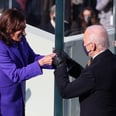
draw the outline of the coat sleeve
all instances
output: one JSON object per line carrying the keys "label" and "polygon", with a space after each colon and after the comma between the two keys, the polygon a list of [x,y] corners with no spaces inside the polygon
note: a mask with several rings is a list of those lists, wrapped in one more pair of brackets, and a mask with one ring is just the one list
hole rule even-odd
{"label": "coat sleeve", "polygon": [[91,72],[84,70],[83,71],[77,79],[71,82],[70,83],[66,67],[62,66],[62,67],[56,69],[54,73],[55,75],[55,77],[56,83],[59,89],[59,91],[62,97],[66,99],[71,98],[78,97],[88,92],[89,92],[93,91],[95,83],[94,82],[94,78]]}
{"label": "coat sleeve", "polygon": [[[19,63],[19,62],[16,58],[15,61],[13,59],[12,61],[11,54],[10,55],[7,49],[10,49],[3,44],[0,44],[1,45],[0,50],[0,76],[5,76],[1,78],[7,77],[8,78],[13,82],[20,82],[26,80],[27,80],[38,75],[41,75],[42,73],[41,67],[39,65],[37,61],[32,61],[34,62],[27,65],[24,67],[20,67],[20,68],[18,67]],[[17,64],[18,62],[18,66]]]}

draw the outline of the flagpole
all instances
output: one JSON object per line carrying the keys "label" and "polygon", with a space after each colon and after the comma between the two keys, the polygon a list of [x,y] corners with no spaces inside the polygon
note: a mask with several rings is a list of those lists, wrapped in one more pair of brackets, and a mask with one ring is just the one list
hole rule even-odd
{"label": "flagpole", "polygon": [[12,0],[9,0],[9,8],[12,8]]}
{"label": "flagpole", "polygon": [[[55,49],[58,50],[63,50],[64,48],[64,0],[56,0],[56,21],[55,36]],[[58,89],[56,85],[56,84],[55,82],[55,86],[54,101],[54,116],[63,116],[63,106],[62,99],[59,93]]]}

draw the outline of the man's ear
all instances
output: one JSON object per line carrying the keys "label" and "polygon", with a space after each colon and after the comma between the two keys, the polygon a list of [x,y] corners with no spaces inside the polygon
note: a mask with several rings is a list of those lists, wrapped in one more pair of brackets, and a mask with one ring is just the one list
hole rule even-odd
{"label": "man's ear", "polygon": [[95,51],[96,49],[96,44],[94,43],[90,44],[92,45],[92,51]]}

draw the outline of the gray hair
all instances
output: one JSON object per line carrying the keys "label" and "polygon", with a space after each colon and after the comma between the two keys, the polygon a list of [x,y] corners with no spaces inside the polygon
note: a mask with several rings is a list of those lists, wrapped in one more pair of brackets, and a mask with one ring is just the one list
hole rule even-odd
{"label": "gray hair", "polygon": [[56,5],[53,5],[50,9],[50,14],[52,14],[56,13]]}

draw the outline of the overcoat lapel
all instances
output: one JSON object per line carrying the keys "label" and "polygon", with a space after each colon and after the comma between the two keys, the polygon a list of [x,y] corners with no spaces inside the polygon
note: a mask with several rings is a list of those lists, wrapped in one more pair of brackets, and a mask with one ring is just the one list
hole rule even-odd
{"label": "overcoat lapel", "polygon": [[19,50],[21,54],[23,61],[25,65],[28,64],[28,59],[27,61],[28,57],[27,59],[28,55],[28,53],[26,45],[25,46],[23,42],[21,42],[19,46],[19,49],[21,50]]}
{"label": "overcoat lapel", "polygon": [[15,56],[15,58],[17,58],[20,63],[24,65],[24,62],[19,49],[19,46],[15,45],[14,45],[11,47],[10,48],[12,52]]}

